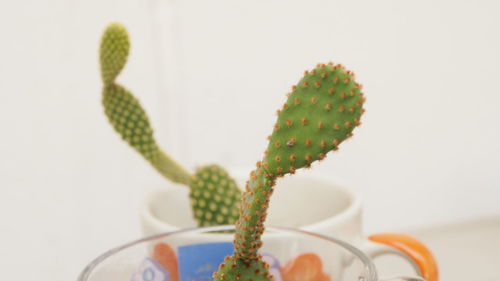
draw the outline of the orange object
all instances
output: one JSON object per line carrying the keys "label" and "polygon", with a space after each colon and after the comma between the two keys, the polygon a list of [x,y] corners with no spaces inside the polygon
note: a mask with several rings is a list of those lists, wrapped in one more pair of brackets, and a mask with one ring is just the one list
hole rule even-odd
{"label": "orange object", "polygon": [[406,254],[417,264],[424,279],[428,281],[439,281],[439,276],[437,263],[429,249],[421,242],[415,238],[404,234],[386,233],[369,236],[369,240],[374,242],[386,245],[396,249]]}
{"label": "orange object", "polygon": [[330,276],[322,272],[322,264],[321,260],[319,256],[313,253],[306,253],[298,256],[288,262],[285,266],[281,268],[282,280],[285,281],[330,281]]}
{"label": "orange object", "polygon": [[175,252],[173,251],[171,247],[164,243],[159,243],[155,245],[153,254],[152,259],[156,261],[160,264],[169,272],[170,276],[169,276],[171,281],[179,281],[178,263]]}

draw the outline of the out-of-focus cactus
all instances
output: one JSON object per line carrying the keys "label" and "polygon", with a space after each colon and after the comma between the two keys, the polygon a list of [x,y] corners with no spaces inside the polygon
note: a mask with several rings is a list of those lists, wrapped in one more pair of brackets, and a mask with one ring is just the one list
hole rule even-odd
{"label": "out-of-focus cactus", "polygon": [[189,186],[193,212],[199,226],[203,226],[227,224],[233,224],[238,216],[238,209],[241,192],[231,177],[221,167],[214,165],[200,167],[194,175],[191,174],[162,150],[155,140],[149,119],[145,111],[132,93],[114,81],[123,68],[128,58],[130,43],[126,29],[121,24],[113,23],[107,27],[101,39],[100,52],[100,62],[103,85],[102,101],[106,115],[114,128],[126,142],[142,155],[158,172],[171,181]]}
{"label": "out-of-focus cactus", "polygon": [[193,180],[190,185],[190,198],[195,217],[202,226],[234,224],[239,216],[238,208],[241,197],[241,193],[235,182],[223,168],[217,165],[207,165],[197,169]]}
{"label": "out-of-focus cactus", "polygon": [[268,266],[257,252],[262,245],[261,236],[264,231],[264,222],[266,218],[270,199],[276,179],[286,174],[292,174],[298,169],[310,166],[313,162],[324,159],[327,153],[338,148],[340,143],[351,136],[352,129],[360,124],[360,118],[363,112],[364,97],[361,93],[361,86],[354,81],[354,74],[341,66],[331,63],[318,65],[311,71],[306,71],[305,75],[296,86],[292,86],[292,91],[288,96],[288,100],[278,112],[278,120],[274,127],[273,133],[269,138],[270,142],[262,162],[257,163],[257,168],[251,175],[244,192],[240,208],[240,216],[236,224],[236,230],[234,242],[235,250],[233,255],[226,258],[224,263],[220,265],[218,272],[214,272],[214,280],[219,281],[237,280],[268,281],[272,279],[268,270]]}
{"label": "out-of-focus cactus", "polygon": [[123,26],[117,23],[111,23],[106,29],[102,36],[100,48],[100,63],[102,79],[105,85],[112,83],[123,69],[128,57],[130,47],[130,43],[127,31]]}
{"label": "out-of-focus cactus", "polygon": [[127,142],[147,160],[156,169],[164,176],[174,182],[185,184],[190,184],[191,180],[191,175],[159,148],[154,138],[153,133],[148,117],[136,98],[127,90],[122,85],[111,83],[104,86],[102,102],[105,109],[105,113],[113,127],[122,137]]}

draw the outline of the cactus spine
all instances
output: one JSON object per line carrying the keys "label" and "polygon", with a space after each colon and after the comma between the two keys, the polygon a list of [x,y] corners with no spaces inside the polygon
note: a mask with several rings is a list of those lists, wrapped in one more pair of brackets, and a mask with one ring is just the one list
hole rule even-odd
{"label": "cactus spine", "polygon": [[268,267],[259,255],[258,250],[262,245],[261,236],[264,231],[264,222],[266,218],[270,197],[273,192],[273,187],[276,179],[286,174],[293,174],[298,169],[310,166],[313,162],[324,159],[327,153],[338,148],[340,143],[351,136],[353,128],[360,125],[360,118],[364,111],[362,107],[365,99],[361,91],[361,86],[354,81],[354,73],[345,70],[343,66],[331,64],[319,64],[311,71],[306,71],[304,76],[297,85],[292,87],[292,92],[288,94],[288,100],[278,112],[278,120],[276,124],[263,160],[257,163],[257,169],[251,173],[240,207],[240,216],[236,224],[236,232],[234,241],[235,251],[231,257],[227,257],[225,261],[214,274],[214,281],[237,280],[267,281],[272,279],[268,271]]}
{"label": "cactus spine", "polygon": [[142,155],[158,172],[171,181],[189,186],[193,212],[197,221],[200,226],[227,224],[233,224],[238,217],[238,211],[240,191],[233,179],[220,166],[212,165],[199,168],[198,172],[192,175],[163,151],[156,143],[149,120],[145,111],[131,92],[115,82],[117,77],[125,65],[127,60],[130,48],[130,42],[126,29],[118,23],[112,23],[106,29],[102,37],[100,48],[100,57],[101,75],[104,86],[102,96],[102,101],[106,115],[114,128],[126,142]]}

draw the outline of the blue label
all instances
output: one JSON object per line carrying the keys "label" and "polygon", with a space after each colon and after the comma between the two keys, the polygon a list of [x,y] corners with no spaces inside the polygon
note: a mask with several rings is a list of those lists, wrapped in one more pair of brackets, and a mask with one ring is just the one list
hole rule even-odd
{"label": "blue label", "polygon": [[218,266],[223,262],[225,257],[231,255],[233,252],[233,244],[230,242],[216,242],[210,243],[197,244],[182,246],[178,248],[179,272],[181,281],[212,281],[212,274],[218,270]]}
{"label": "blue label", "polygon": [[[234,245],[230,242],[215,242],[213,243],[205,243],[182,246],[178,248],[179,271],[180,277],[180,281],[212,281],[213,279],[212,274],[217,271],[220,264],[223,263],[225,257],[233,254]],[[274,281],[281,281],[280,265],[278,260],[272,255],[265,253],[261,253],[264,261],[270,265],[269,273],[274,276]]]}

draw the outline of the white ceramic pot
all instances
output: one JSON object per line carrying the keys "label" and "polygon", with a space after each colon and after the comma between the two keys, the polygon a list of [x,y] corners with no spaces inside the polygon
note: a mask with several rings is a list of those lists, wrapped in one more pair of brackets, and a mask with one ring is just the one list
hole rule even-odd
{"label": "white ceramic pot", "polygon": [[[331,236],[338,236],[351,243],[360,242],[363,236],[361,228],[362,204],[358,196],[350,189],[323,178],[302,176],[298,175],[293,177],[286,177],[278,181],[269,208],[266,225],[295,228]],[[193,227],[197,226],[192,213],[188,195],[189,191],[186,187],[173,185],[165,189],[151,194],[143,206],[141,217],[144,234],[149,235]],[[239,186],[243,186],[243,177],[239,177]]]}
{"label": "white ceramic pot", "polygon": [[[285,177],[278,180],[270,203],[266,225],[270,226],[294,228],[341,239],[361,249],[370,257],[375,257],[386,254],[396,254],[409,260],[418,272],[430,280],[437,280],[437,268],[435,260],[429,250],[421,243],[415,239],[402,234],[386,234],[374,235],[367,238],[362,231],[362,205],[360,197],[351,189],[323,177],[312,177],[298,174],[291,177]],[[178,186],[171,186],[163,190],[153,193],[146,201],[141,211],[141,218],[144,235],[150,235],[196,227],[196,223],[193,218],[188,195],[189,191],[186,187]],[[185,239],[203,239],[207,242],[227,239],[222,233],[219,238],[215,236],[205,237],[188,237]],[[245,177],[237,176],[239,186],[244,186]],[[234,175],[241,175],[241,173],[231,173]]]}

